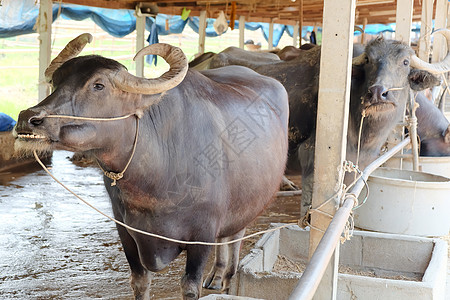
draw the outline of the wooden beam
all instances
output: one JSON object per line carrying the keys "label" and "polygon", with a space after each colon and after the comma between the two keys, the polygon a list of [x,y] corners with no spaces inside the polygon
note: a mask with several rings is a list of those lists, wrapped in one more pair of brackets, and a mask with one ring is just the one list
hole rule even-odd
{"label": "wooden beam", "polygon": [[430,51],[431,45],[431,38],[430,38],[432,30],[432,24],[433,4],[433,0],[422,0],[422,7],[421,26],[420,30],[419,49],[419,57],[423,60],[428,62],[429,58]]}
{"label": "wooden beam", "polygon": [[273,36],[274,24],[273,19],[269,24],[269,28],[268,45],[268,49],[271,50],[273,49]]}
{"label": "wooden beam", "polygon": [[301,46],[301,37],[300,40],[300,46],[299,43],[299,22],[297,22],[297,24],[293,26],[293,45],[294,47],[298,47]]}
{"label": "wooden beam", "polygon": [[396,24],[395,39],[403,42],[410,45],[411,41],[411,32],[412,22],[413,8],[414,0],[397,0],[396,17]]}
{"label": "wooden beam", "polygon": [[[321,211],[331,215],[335,213],[342,190],[342,181],[344,177],[343,164],[346,154],[350,90],[351,63],[355,12],[355,0],[345,1],[324,0],[324,11],[320,68],[318,113],[317,114],[314,173],[314,180],[312,202],[312,208],[321,207]],[[336,299],[339,249],[338,246],[313,299]],[[309,255],[311,257],[322,237],[331,220],[328,216],[318,213],[311,213],[311,220],[312,224],[310,235]]]}
{"label": "wooden beam", "polygon": [[49,65],[51,60],[51,49],[52,15],[52,0],[41,0],[39,8],[39,24],[38,28],[39,38],[39,73],[38,96],[38,100],[40,101],[47,97],[50,93],[49,85],[46,82],[45,76],[44,74],[46,69]]}
{"label": "wooden beam", "polygon": [[301,47],[302,39],[302,29],[304,25],[303,5],[303,0],[300,0],[299,3],[299,31],[300,45]]}
{"label": "wooden beam", "polygon": [[199,27],[199,33],[198,31],[199,37],[199,41],[198,52],[199,54],[203,54],[205,51],[205,47],[206,27],[206,10],[204,10],[200,12]]}
{"label": "wooden beam", "polygon": [[[136,16],[136,53],[142,49],[144,48],[145,36],[145,16],[141,14],[137,13]],[[144,57],[143,57],[136,59],[136,76],[143,77],[144,77]]]}
{"label": "wooden beam", "polygon": [[[437,0],[436,5],[435,25],[435,29],[446,28],[447,20],[447,12],[448,0]],[[434,37],[433,48],[432,61],[435,62],[442,60],[444,58],[445,48],[445,38],[441,35],[436,34]]]}
{"label": "wooden beam", "polygon": [[368,20],[366,19],[368,18],[364,18],[363,22],[362,26],[363,24],[362,30],[363,28],[363,31],[361,35],[361,44],[364,44],[365,42],[365,32]]}
{"label": "wooden beam", "polygon": [[239,18],[239,48],[244,49],[245,31],[245,16],[241,15]]}

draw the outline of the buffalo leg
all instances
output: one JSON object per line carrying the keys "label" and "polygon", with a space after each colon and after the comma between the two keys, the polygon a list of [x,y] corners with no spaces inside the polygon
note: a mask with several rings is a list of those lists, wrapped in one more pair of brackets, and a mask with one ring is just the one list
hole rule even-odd
{"label": "buffalo leg", "polygon": [[299,148],[298,155],[301,166],[302,172],[302,192],[300,214],[301,212],[301,217],[305,216],[308,210],[312,203],[312,195],[314,176],[314,162],[315,140],[315,134],[314,134],[301,144]]}
{"label": "buffalo leg", "polygon": [[[240,248],[241,242],[237,242],[229,245],[216,246],[215,251],[215,260],[212,268],[210,272],[206,278],[204,282],[203,287],[210,289],[222,290],[226,290],[229,288],[229,284],[232,277],[236,272],[238,265]],[[236,234],[230,237],[218,239],[218,242],[224,242],[240,238],[245,234],[245,228]]]}
{"label": "buffalo leg", "polygon": [[211,246],[195,245],[190,245],[186,247],[187,253],[186,266],[186,270],[184,275],[181,281],[182,293],[184,300],[197,300],[200,296],[201,287],[203,270],[204,270],[208,257],[210,251],[212,247]]}
{"label": "buffalo leg", "polygon": [[[221,246],[215,246],[215,256],[214,263],[211,270],[204,281],[203,286],[204,287],[209,289],[220,290],[222,289],[222,278],[225,270],[228,263],[228,245],[223,245]],[[219,242],[224,242],[228,240],[227,238],[221,238],[216,240]]]}
{"label": "buffalo leg", "polygon": [[153,273],[147,270],[141,263],[139,254],[137,246],[134,240],[122,226],[117,226],[119,234],[123,247],[127,260],[130,266],[131,271],[131,275],[130,284],[133,290],[134,294],[136,300],[150,300],[150,289],[151,281],[153,277]]}
{"label": "buffalo leg", "polygon": [[[229,292],[228,291],[228,290],[230,286],[231,279],[235,274],[237,270],[239,263],[239,256],[241,245],[241,241],[228,245],[228,252],[229,254],[227,267],[225,270],[224,277],[223,275],[222,290]],[[243,237],[245,233],[245,228],[233,236],[230,240],[233,240],[238,239]]]}

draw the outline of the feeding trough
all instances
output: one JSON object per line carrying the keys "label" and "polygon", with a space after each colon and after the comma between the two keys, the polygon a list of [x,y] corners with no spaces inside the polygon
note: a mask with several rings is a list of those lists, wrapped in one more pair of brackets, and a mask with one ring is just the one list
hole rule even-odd
{"label": "feeding trough", "polygon": [[[447,244],[444,240],[419,237],[356,231],[351,240],[341,245],[340,252],[340,270],[339,268],[337,299],[444,299],[447,265]],[[301,276],[301,265],[305,265],[307,260],[309,239],[309,231],[301,229],[296,224],[274,232],[265,234],[258,242],[253,250],[242,260],[237,273],[231,283],[230,294],[239,296],[266,299],[287,299]],[[276,266],[281,258],[296,267],[283,270]]]}
{"label": "feeding trough", "polygon": [[[445,177],[427,173],[387,168],[380,168],[373,172],[368,181],[370,194],[366,203],[356,210],[354,216],[355,226],[364,229],[382,232],[424,236],[439,236],[448,234],[450,227],[450,179]],[[360,198],[365,195],[362,191]]]}

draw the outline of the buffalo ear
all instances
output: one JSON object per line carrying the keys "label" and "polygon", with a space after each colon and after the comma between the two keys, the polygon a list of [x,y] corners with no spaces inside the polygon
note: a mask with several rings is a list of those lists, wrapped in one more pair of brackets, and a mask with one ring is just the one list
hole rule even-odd
{"label": "buffalo ear", "polygon": [[450,144],[450,124],[445,131],[443,135],[444,136],[444,140],[446,144]]}
{"label": "buffalo ear", "polygon": [[411,69],[411,70],[408,76],[408,80],[411,88],[415,91],[419,91],[436,86],[440,85],[440,81],[438,77],[435,76],[431,73],[427,71],[423,70],[415,69]]}

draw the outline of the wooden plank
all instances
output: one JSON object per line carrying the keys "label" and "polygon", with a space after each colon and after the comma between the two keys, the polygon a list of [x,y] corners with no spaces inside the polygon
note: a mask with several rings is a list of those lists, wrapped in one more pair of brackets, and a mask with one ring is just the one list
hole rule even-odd
{"label": "wooden plank", "polygon": [[[299,36],[302,35],[298,33],[302,31],[299,31],[299,22],[297,22],[297,24],[293,26],[293,46],[295,47],[299,47]],[[301,45],[301,37],[300,39],[300,47]]]}
{"label": "wooden plank", "polygon": [[205,45],[206,29],[206,10],[202,10],[200,14],[199,27],[199,33],[198,31],[199,36],[199,40],[198,53],[200,54],[204,53],[205,49]]}
{"label": "wooden plank", "polygon": [[395,36],[396,40],[401,41],[410,45],[411,41],[412,13],[413,15],[413,0],[397,0],[396,17],[396,27]]}
{"label": "wooden plank", "polygon": [[45,76],[44,74],[46,69],[49,65],[51,60],[51,46],[52,12],[52,0],[41,0],[39,10],[39,24],[38,28],[39,38],[39,73],[38,96],[38,100],[40,101],[47,97],[50,93],[49,85],[46,82]]}
{"label": "wooden plank", "polygon": [[[347,133],[349,108],[351,64],[355,11],[355,4],[356,0],[344,1],[325,0],[322,39],[322,45],[319,84],[319,97],[316,133],[313,195],[312,200],[312,208],[322,206],[321,210],[333,216],[336,210],[336,202],[335,195],[340,192],[342,187],[339,183],[343,180],[344,173],[342,167],[346,153]],[[337,271],[339,247],[338,245],[314,298],[315,299],[336,299],[337,283]],[[311,218],[312,226],[310,236],[309,252],[311,257],[330,222],[330,218],[320,213],[312,213]]]}
{"label": "wooden plank", "polygon": [[241,15],[239,18],[239,48],[244,49],[245,31],[245,16]]}
{"label": "wooden plank", "polygon": [[300,45],[301,47],[302,39],[302,29],[304,25],[304,16],[303,12],[304,6],[304,2],[305,1],[301,0],[299,2],[299,33]]}
{"label": "wooden plank", "polygon": [[268,49],[271,50],[273,49],[273,36],[274,24],[273,19],[269,24],[269,28],[268,45]]}
{"label": "wooden plank", "polygon": [[420,31],[419,48],[418,57],[425,61],[428,61],[430,52],[431,44],[431,37],[430,37],[432,30],[432,22],[433,4],[433,0],[422,0],[422,9],[421,26]]}
{"label": "wooden plank", "polygon": [[[447,12],[448,0],[437,0],[436,5],[435,28],[435,29],[446,28],[447,20]],[[435,62],[442,60],[444,57],[446,46],[445,39],[442,35],[434,35],[433,48],[432,61]]]}
{"label": "wooden plank", "polygon": [[[142,49],[144,48],[145,36],[145,19],[146,17],[142,15],[137,15],[136,18],[136,53]],[[143,57],[136,59],[136,76],[143,77],[144,77],[144,57]]]}

